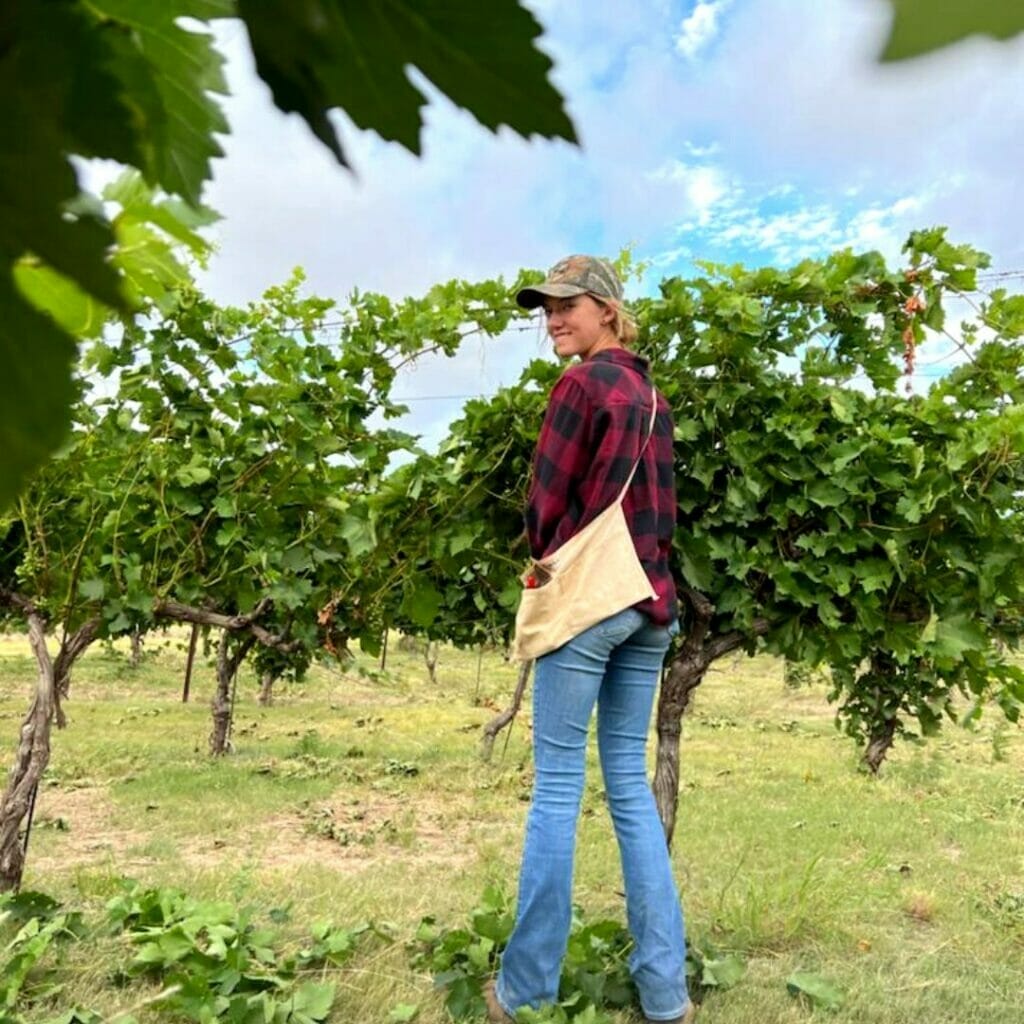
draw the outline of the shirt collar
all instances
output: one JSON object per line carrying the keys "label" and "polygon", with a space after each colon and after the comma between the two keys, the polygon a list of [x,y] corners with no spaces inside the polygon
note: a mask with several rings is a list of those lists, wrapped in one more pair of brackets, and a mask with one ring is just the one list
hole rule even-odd
{"label": "shirt collar", "polygon": [[601,350],[590,357],[588,361],[605,361],[630,368],[645,376],[649,375],[649,363],[647,359],[627,349],[619,347]]}

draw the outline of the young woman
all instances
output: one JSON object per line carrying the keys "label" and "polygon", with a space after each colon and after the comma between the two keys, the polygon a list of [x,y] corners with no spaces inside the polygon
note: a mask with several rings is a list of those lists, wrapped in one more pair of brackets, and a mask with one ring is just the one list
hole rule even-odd
{"label": "young woman", "polygon": [[570,927],[572,879],[576,828],[583,787],[588,726],[596,704],[598,746],[607,799],[620,850],[626,892],[628,925],[636,945],[629,964],[647,1021],[690,1022],[694,1012],[686,987],[684,923],[664,836],[646,774],[646,739],[661,666],[676,626],[676,595],[668,563],[675,518],[671,412],[660,393],[651,437],[645,445],[651,414],[652,389],[647,362],[626,347],[637,332],[622,307],[622,284],[609,262],[589,256],[570,256],[556,265],[542,284],[519,291],[516,301],[525,308],[543,307],[556,355],[581,360],[568,368],[553,389],[536,450],[525,524],[533,557],[546,557],[617,499],[639,454],[636,472],[624,498],[623,509],[639,558],[657,596],[600,622],[536,662],[533,709],[535,781],[522,858],[516,923],[496,979],[485,990],[490,1021],[509,1022],[517,1008],[555,1002]]}

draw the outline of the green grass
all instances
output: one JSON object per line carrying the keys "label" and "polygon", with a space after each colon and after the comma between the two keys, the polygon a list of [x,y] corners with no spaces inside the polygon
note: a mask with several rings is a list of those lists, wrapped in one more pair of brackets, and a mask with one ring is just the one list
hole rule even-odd
{"label": "green grass", "polygon": [[[180,703],[183,637],[175,635],[166,647],[151,637],[141,668],[130,671],[123,653],[95,649],[81,662],[66,709],[70,727],[54,736],[52,762],[39,801],[24,884],[94,911],[115,891],[120,877],[268,908],[290,904],[295,924],[325,916],[345,925],[368,919],[390,922],[404,941],[424,914],[459,925],[490,880],[513,892],[530,783],[528,705],[488,766],[478,760],[480,728],[512,693],[515,671],[492,654],[477,679],[477,655],[442,649],[436,686],[429,683],[421,654],[392,645],[385,674],[365,657],[358,672],[315,670],[307,683],[282,686],[272,708],[256,705],[256,680],[248,673],[240,680],[233,756],[214,762],[206,756],[212,667],[198,664],[191,704]],[[846,1024],[906,1024],[933,1021],[1020,1024],[1024,945],[1024,746],[1020,730],[991,715],[969,733],[952,726],[928,745],[899,744],[876,779],[860,773],[853,744],[835,731],[822,682],[797,690],[785,687],[780,663],[759,658],[732,660],[704,681],[685,727],[677,834],[673,855],[692,939],[743,955],[748,971],[738,986],[707,998],[699,1018],[706,1024],[779,1024],[823,1016],[787,994],[785,979],[796,969],[818,970],[844,990],[845,1005],[827,1019]],[[403,941],[367,950],[337,975],[339,994],[332,1021],[384,1022],[398,1002],[419,1003],[421,1024],[445,1020],[441,996],[409,967]],[[580,829],[576,897],[590,917],[623,917],[620,873],[595,759],[591,766]],[[60,1003],[32,1011],[41,1019],[76,1000],[109,1014],[128,1005],[128,995],[108,983],[114,940],[72,950]],[[35,672],[24,637],[0,638],[0,740],[10,759]],[[140,1022],[160,1019],[154,1010],[142,1010]]]}

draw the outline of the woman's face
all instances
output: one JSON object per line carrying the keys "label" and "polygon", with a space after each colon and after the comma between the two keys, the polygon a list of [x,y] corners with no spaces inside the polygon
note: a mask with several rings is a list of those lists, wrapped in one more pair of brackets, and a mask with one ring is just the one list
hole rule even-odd
{"label": "woman's face", "polygon": [[544,302],[547,329],[557,355],[564,358],[579,356],[584,359],[603,349],[620,346],[612,329],[613,313],[608,307],[603,305],[590,296],[586,294],[567,298],[547,297]]}

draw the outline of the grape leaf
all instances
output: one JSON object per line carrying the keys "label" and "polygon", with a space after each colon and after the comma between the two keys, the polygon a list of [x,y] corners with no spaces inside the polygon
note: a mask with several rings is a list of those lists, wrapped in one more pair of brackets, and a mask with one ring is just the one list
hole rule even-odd
{"label": "grape leaf", "polygon": [[[66,430],[73,393],[70,370],[75,348],[71,339],[57,328],[48,317],[32,308],[16,290],[11,280],[0,275],[0,306],[5,312],[0,333],[0,364],[5,368],[0,377],[0,451],[2,458],[0,477],[0,508],[11,501],[30,472],[58,445]],[[33,358],[26,358],[25,348],[30,338]],[[65,409],[64,418],[54,414],[57,409]]]}
{"label": "grape leaf", "polygon": [[107,68],[107,33],[97,30],[76,4],[19,4],[0,15],[0,35],[10,42],[0,53],[0,93],[4,98],[5,129],[0,143],[0,274],[29,252],[77,282],[89,294],[115,308],[127,308],[119,290],[117,274],[104,259],[114,239],[100,212],[84,211],[69,218],[66,205],[79,193],[75,174],[65,154],[70,150],[88,156],[104,156],[130,163],[142,156],[130,127],[132,113],[119,95],[117,81]]}
{"label": "grape leaf", "polygon": [[68,277],[54,270],[34,256],[26,256],[14,266],[14,280],[19,291],[37,308],[50,314],[60,328],[70,335],[81,338],[94,338],[99,336],[110,313],[109,308],[98,302]]}
{"label": "grape leaf", "polygon": [[[5,99],[5,131],[0,142],[0,303],[6,314],[0,330],[0,356],[6,369],[0,388],[0,507],[14,497],[30,470],[52,452],[66,432],[73,392],[69,373],[76,347],[68,328],[95,335],[97,328],[93,299],[111,311],[126,312],[134,305],[123,289],[121,276],[109,257],[117,236],[98,205],[76,204],[79,186],[67,153],[108,158],[138,166],[188,197],[197,196],[203,176],[209,176],[206,137],[222,121],[198,119],[196,96],[216,83],[220,60],[204,38],[177,28],[173,18],[210,7],[183,2],[176,8],[155,0],[112,0],[105,12],[74,3],[6,5],[0,15],[0,35],[7,43],[0,53],[0,93]],[[148,113],[146,92],[131,89],[154,75],[141,50],[163,71],[160,84],[171,98],[159,116],[170,121],[161,134],[150,125],[144,142],[138,119]],[[132,33],[123,31],[126,24],[101,17],[114,11],[135,16]],[[69,303],[55,321],[32,306],[49,307]],[[206,62],[204,74],[192,80],[199,55]],[[152,30],[143,25],[144,15],[153,18]],[[141,47],[132,60],[126,47]]]}
{"label": "grape leaf", "polygon": [[787,989],[794,997],[803,996],[816,1008],[835,1010],[840,1008],[844,1000],[843,992],[833,983],[819,974],[808,971],[796,971],[786,981]]}
{"label": "grape leaf", "polygon": [[210,159],[224,155],[214,135],[230,131],[226,120],[209,93],[228,93],[222,70],[224,59],[213,45],[212,35],[183,28],[178,22],[181,17],[210,14],[210,4],[197,5],[189,0],[95,0],[94,7],[105,25],[115,25],[120,31],[111,33],[112,58],[109,65],[118,76],[125,96],[130,96],[139,136],[145,140],[145,160],[133,162],[149,181],[198,205],[203,183],[211,177]]}
{"label": "grape leaf", "polygon": [[949,45],[969,36],[981,34],[999,39],[1008,39],[1024,31],[1024,5],[1003,0],[976,0],[968,4],[960,0],[890,0],[894,13],[891,30],[880,58],[884,62],[900,60],[917,56]]}
{"label": "grape leaf", "polygon": [[433,623],[437,615],[443,599],[442,595],[429,582],[415,581],[406,594],[402,606],[403,611],[414,624],[425,628]]}
{"label": "grape leaf", "polygon": [[[183,271],[170,244],[145,229],[152,224],[195,252],[205,210],[190,221],[176,201],[135,203],[125,195],[120,220],[111,226],[101,204],[81,204],[70,155],[110,159],[138,169],[151,189],[158,186],[198,209],[201,190],[221,149],[215,136],[230,130],[214,95],[226,93],[224,59],[200,24],[236,14],[235,0],[71,0],[61,3],[26,3],[0,6],[0,96],[4,97],[5,132],[0,143],[0,298],[13,310],[0,328],[0,356],[11,369],[0,389],[0,507],[23,485],[28,472],[56,448],[67,428],[75,337],[97,336],[108,313],[130,313],[146,302],[166,314]],[[560,97],[546,78],[552,62],[532,44],[541,28],[517,0],[498,0],[485,7],[467,0],[413,4],[405,0],[365,5],[332,0],[241,0],[259,66],[282,110],[299,111],[341,160],[341,149],[326,116],[331,107],[344,107],[355,122],[418,152],[423,97],[407,78],[406,67],[415,66],[484,125],[576,140]]]}
{"label": "grape leaf", "polygon": [[269,85],[279,109],[298,112],[342,164],[347,162],[327,112],[340,106],[360,128],[370,128],[419,155],[424,97],[407,77],[406,67],[414,66],[483,125],[495,131],[503,123],[525,137],[533,133],[576,141],[575,131],[562,106],[560,96],[546,79],[551,60],[532,45],[541,28],[531,14],[514,0],[494,0],[490,3],[393,0],[371,4],[351,4],[336,0],[306,0],[298,5],[272,0],[239,0],[239,12],[248,28],[258,72]]}

